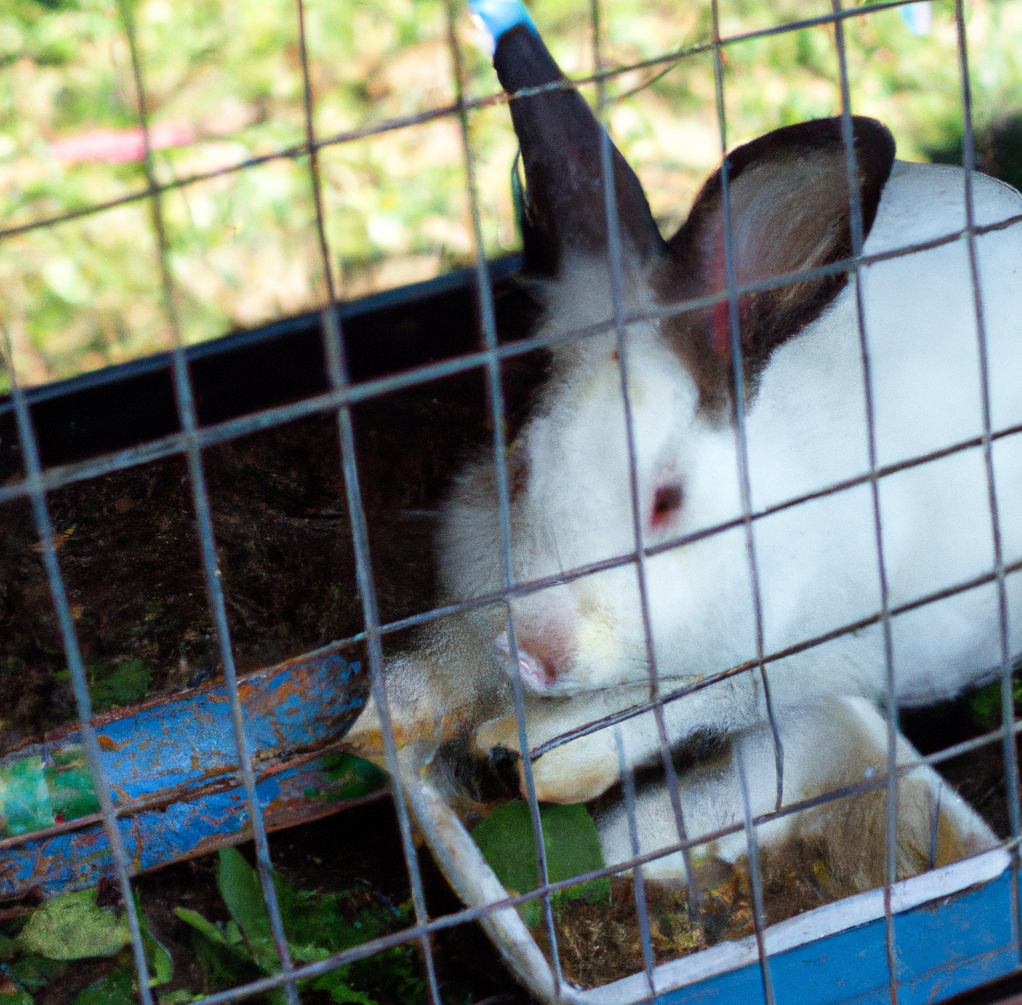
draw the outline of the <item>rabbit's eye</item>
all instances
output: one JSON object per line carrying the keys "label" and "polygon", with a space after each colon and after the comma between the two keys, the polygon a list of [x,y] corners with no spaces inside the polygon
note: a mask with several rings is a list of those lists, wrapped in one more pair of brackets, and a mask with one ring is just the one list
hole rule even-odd
{"label": "rabbit's eye", "polygon": [[661,485],[655,490],[651,511],[651,523],[654,528],[659,528],[667,525],[681,507],[684,498],[681,483],[675,482]]}

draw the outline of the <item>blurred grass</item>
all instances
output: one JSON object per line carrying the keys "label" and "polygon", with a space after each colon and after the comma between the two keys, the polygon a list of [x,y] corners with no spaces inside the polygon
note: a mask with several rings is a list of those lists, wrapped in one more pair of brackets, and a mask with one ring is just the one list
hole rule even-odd
{"label": "blurred grass", "polygon": [[[0,9],[0,228],[17,227],[145,190],[145,171],[138,160],[110,161],[110,151],[82,160],[82,142],[128,144],[137,120],[137,102],[122,7],[114,0],[8,0]],[[305,113],[295,0],[126,0],[135,26],[160,183],[179,181],[303,143]],[[57,379],[169,347],[172,343],[148,198],[0,240],[0,302],[20,380],[30,384]],[[320,306],[327,296],[307,157],[271,161],[172,189],[161,198],[182,337],[191,343]],[[320,160],[331,265],[341,296],[351,297],[433,276],[471,260],[472,240],[458,121],[445,117],[324,148]],[[306,0],[306,24],[317,136],[328,137],[447,106],[455,99],[442,0]],[[854,111],[879,117],[894,130],[903,159],[945,159],[961,148],[962,114],[952,3],[933,2],[930,29],[915,35],[901,9],[845,20],[849,81]],[[608,84],[611,131],[647,187],[654,212],[666,232],[680,224],[701,181],[721,158],[711,55],[701,52],[664,67],[624,72]],[[734,146],[776,126],[841,111],[838,60],[833,27],[821,26],[729,44],[723,52],[728,145]],[[1022,0],[974,0],[967,12],[975,122],[981,128],[1022,106]],[[711,34],[709,2],[680,6],[659,0],[606,0],[601,11],[604,65],[624,66],[706,42]],[[491,257],[517,247],[508,179],[516,145],[504,106],[470,113],[485,249]],[[567,73],[584,76],[595,68],[587,0],[533,0],[532,15]],[[827,14],[826,0],[721,0],[721,31],[726,36]],[[470,98],[497,92],[498,83],[465,12],[456,26],[464,48]],[[10,384],[0,369],[0,391]]]}

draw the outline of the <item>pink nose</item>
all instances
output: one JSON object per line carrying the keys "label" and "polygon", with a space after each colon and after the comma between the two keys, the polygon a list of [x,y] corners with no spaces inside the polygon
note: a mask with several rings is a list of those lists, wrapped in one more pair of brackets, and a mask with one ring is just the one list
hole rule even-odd
{"label": "pink nose", "polygon": [[[514,611],[517,649],[517,670],[524,684],[536,691],[547,691],[557,684],[559,679],[571,666],[575,653],[574,631],[575,618],[573,605],[558,598],[546,598],[540,617],[530,616],[539,613],[527,610],[520,612]],[[508,633],[506,629],[496,637],[493,644],[497,651],[510,660],[511,653]]]}
{"label": "pink nose", "polygon": [[[543,661],[522,648],[517,649],[517,667],[519,675],[523,683],[534,690],[541,691],[547,690],[556,680],[556,672]],[[508,658],[507,667],[510,673],[510,646],[507,629],[498,635],[494,641],[494,647],[504,656]]]}

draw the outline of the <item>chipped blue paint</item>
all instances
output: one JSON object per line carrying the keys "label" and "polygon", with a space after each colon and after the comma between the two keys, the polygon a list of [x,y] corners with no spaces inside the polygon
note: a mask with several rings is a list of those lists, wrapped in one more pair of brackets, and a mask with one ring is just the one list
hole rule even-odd
{"label": "chipped blue paint", "polygon": [[[134,871],[142,871],[244,839],[248,834],[249,817],[243,788],[239,786],[221,792],[207,793],[198,801],[178,801],[164,809],[145,811],[118,821],[124,845]],[[82,830],[27,842],[12,855],[9,851],[0,858],[0,900],[32,891],[45,897],[90,886],[112,873],[113,862],[106,833],[98,823]],[[257,785],[257,796],[270,824],[301,805],[325,801],[344,784],[344,780],[329,781],[320,766],[315,764],[287,770]],[[308,796],[309,789],[315,789],[316,797]]]}
{"label": "chipped blue paint", "polygon": [[[238,758],[234,746],[227,689],[220,682],[173,695],[165,701],[105,716],[97,724],[101,761],[115,805],[142,799],[142,806],[119,822],[126,850],[136,872],[244,839],[249,825],[248,812],[237,776]],[[261,777],[256,792],[269,826],[281,826],[329,811],[329,801],[352,789],[352,777],[325,769],[320,762],[291,766],[294,756],[316,751],[341,736],[361,705],[360,663],[330,649],[250,674],[239,680],[239,695],[244,713],[246,738]],[[108,841],[99,821],[87,816],[79,827],[33,839],[7,839],[0,847],[0,901],[35,892],[48,896],[93,884],[113,870]],[[62,732],[0,759],[0,767],[16,778],[19,764],[50,767],[81,748],[78,732]],[[43,822],[60,818],[42,809]]]}
{"label": "chipped blue paint", "polygon": [[[105,772],[111,781],[114,801],[144,797],[175,787],[202,783],[214,776],[237,769],[227,690],[221,683],[210,687],[184,692],[159,705],[109,723],[98,730]],[[245,731],[250,750],[260,756],[319,746],[341,726],[361,704],[347,686],[361,665],[349,662],[335,652],[312,660],[297,661],[252,674],[239,681],[239,695],[245,715]]]}

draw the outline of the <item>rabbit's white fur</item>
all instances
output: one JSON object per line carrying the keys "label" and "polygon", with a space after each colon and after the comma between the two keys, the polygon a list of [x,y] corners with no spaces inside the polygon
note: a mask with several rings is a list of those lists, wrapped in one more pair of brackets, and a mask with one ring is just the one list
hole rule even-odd
{"label": "rabbit's white fur", "polygon": [[[513,572],[518,582],[535,581],[634,551],[627,434],[614,332],[560,349],[553,376],[514,450],[527,464],[527,484],[512,503]],[[983,430],[977,328],[967,242],[963,240],[871,264],[859,272],[872,382],[877,465],[892,464],[981,435]],[[774,352],[748,405],[746,427],[752,507],[757,511],[868,473],[868,429],[854,276],[821,315]],[[734,426],[700,410],[696,382],[651,320],[628,327],[626,357],[644,546],[740,518],[739,466]],[[763,649],[768,655],[875,615],[882,608],[872,489],[862,484],[756,519],[752,532],[762,601]],[[517,598],[512,603],[523,678],[540,701],[592,692],[558,722],[594,718],[615,686],[644,684],[650,678],[635,565],[629,563]],[[892,608],[992,572],[993,538],[983,450],[975,447],[883,477],[879,483],[883,560]],[[738,526],[646,559],[647,593],[657,672],[664,692],[756,658],[756,626],[744,527]],[[944,698],[995,675],[1000,661],[998,588],[991,582],[893,617],[894,701],[920,704]],[[976,237],[987,348],[992,430],[1022,424],[1022,225]],[[877,703],[888,697],[883,630],[878,623],[767,665],[773,702],[782,720],[820,699],[857,695]],[[943,237],[965,227],[965,174],[958,168],[898,163],[887,182],[863,253],[868,256]],[[491,461],[486,457],[465,471],[446,510],[439,545],[447,595],[462,599],[501,588],[499,536]],[[759,674],[751,671],[702,689],[664,707],[672,742],[701,730],[731,732],[763,722],[766,709]],[[593,797],[619,774],[612,732],[605,730],[566,745],[535,763],[541,799]],[[610,285],[603,264],[574,260],[548,290],[547,332],[568,331],[611,316]],[[993,461],[1004,561],[1022,558],[1022,435],[994,442]],[[997,181],[974,174],[975,223],[983,227],[1022,213],[1022,195]],[[684,496],[675,520],[657,532],[646,519],[657,485],[679,481]],[[630,763],[650,761],[659,739],[647,716],[623,725]],[[1010,652],[1022,651],[1022,577],[1007,576]],[[626,311],[633,312],[655,301],[640,276],[629,272]],[[481,642],[497,639],[499,667],[500,612],[483,612],[475,617]],[[580,791],[573,763],[598,781]]]}
{"label": "rabbit's white fur", "polygon": [[[882,780],[887,772],[886,721],[871,703],[861,698],[837,698],[814,707],[796,723],[788,720],[782,733],[786,753],[784,807],[845,788]],[[731,864],[748,853],[740,769],[743,773],[753,819],[775,810],[776,775],[769,727],[760,726],[736,735],[728,748],[679,775],[678,790],[688,839],[692,840],[737,826],[736,831],[696,847],[694,860],[718,859]],[[818,842],[832,870],[852,889],[867,889],[885,882],[884,855],[887,788],[883,785],[778,817],[757,827],[759,846],[783,850],[790,839],[800,838]],[[898,777],[896,875],[900,879],[997,846],[997,838],[983,820],[928,765],[918,764]],[[618,798],[596,812],[605,863],[612,865],[676,846],[680,838],[666,785],[661,784],[640,789],[634,805],[638,848],[633,848],[626,799]],[[645,877],[682,883],[688,878],[682,853],[673,851],[642,866]],[[903,737],[897,737],[897,763],[904,768],[917,762],[919,755]]]}

